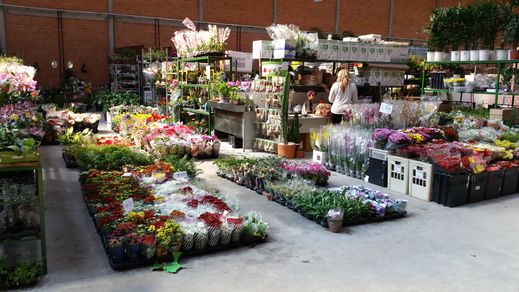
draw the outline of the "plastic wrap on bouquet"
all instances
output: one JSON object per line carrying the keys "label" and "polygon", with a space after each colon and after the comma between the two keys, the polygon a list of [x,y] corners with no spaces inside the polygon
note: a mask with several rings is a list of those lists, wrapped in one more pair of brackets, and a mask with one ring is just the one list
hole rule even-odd
{"label": "plastic wrap on bouquet", "polygon": [[209,229],[208,242],[209,246],[213,247],[217,245],[220,239],[221,235],[221,230],[220,228],[216,228],[210,227]]}
{"label": "plastic wrap on bouquet", "polygon": [[194,237],[194,245],[196,249],[204,249],[206,246],[208,242],[208,235],[207,231],[201,231],[197,233],[196,233]]}
{"label": "plastic wrap on bouquet", "polygon": [[233,229],[233,226],[229,225],[224,225],[221,227],[221,231],[220,242],[222,245],[227,245],[231,242]]}
{"label": "plastic wrap on bouquet", "polygon": [[182,248],[180,248],[184,251],[188,251],[192,249],[193,247],[194,242],[195,238],[195,234],[193,233],[184,233],[183,238],[182,244]]}
{"label": "plastic wrap on bouquet", "polygon": [[233,224],[232,227],[233,227],[232,236],[231,238],[232,242],[238,242],[240,239],[243,227],[243,223],[239,223],[241,224]]}

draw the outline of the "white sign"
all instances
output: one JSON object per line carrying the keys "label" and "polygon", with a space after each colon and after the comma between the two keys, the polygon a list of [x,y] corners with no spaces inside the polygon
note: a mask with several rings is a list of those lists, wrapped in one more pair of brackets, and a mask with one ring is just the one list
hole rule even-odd
{"label": "white sign", "polygon": [[176,172],[173,174],[173,178],[176,180],[188,180],[188,175],[186,171],[182,171],[180,172]]}
{"label": "white sign", "polygon": [[124,177],[131,177],[132,175],[132,173],[125,173],[121,176]]}
{"label": "white sign", "polygon": [[399,165],[394,165],[394,172],[398,173],[402,173],[402,167]]}
{"label": "white sign", "polygon": [[415,174],[415,177],[418,179],[424,179],[424,175],[423,171],[419,171],[417,170]]}
{"label": "white sign", "polygon": [[390,115],[392,114],[393,106],[392,104],[386,103],[381,103],[379,111],[382,113],[384,113]]}
{"label": "white sign", "polygon": [[122,202],[125,213],[128,213],[132,211],[134,207],[134,202],[132,198],[128,198]]}
{"label": "white sign", "polygon": [[365,182],[369,182],[369,177],[367,174],[364,179]]}

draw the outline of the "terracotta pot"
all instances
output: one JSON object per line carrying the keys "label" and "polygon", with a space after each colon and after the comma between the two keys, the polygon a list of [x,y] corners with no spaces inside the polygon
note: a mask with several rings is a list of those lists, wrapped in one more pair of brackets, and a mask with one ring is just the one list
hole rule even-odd
{"label": "terracotta pot", "polygon": [[297,150],[296,153],[296,158],[304,158],[305,154],[305,151],[303,150]]}
{"label": "terracotta pot", "polygon": [[328,227],[331,232],[335,233],[339,233],[341,231],[342,227],[342,221],[330,221],[329,219],[328,223]]}
{"label": "terracotta pot", "polygon": [[278,146],[278,156],[286,158],[294,158],[296,153],[297,144],[285,144],[279,143]]}
{"label": "terracotta pot", "polygon": [[515,60],[519,59],[519,51],[515,50],[511,50],[510,53],[510,58],[511,60]]}

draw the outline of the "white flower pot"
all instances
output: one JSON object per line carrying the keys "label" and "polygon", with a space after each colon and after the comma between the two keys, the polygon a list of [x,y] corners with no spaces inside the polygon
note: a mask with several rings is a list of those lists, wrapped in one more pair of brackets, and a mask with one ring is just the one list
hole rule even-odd
{"label": "white flower pot", "polygon": [[452,60],[451,59],[451,53],[444,53],[443,56],[443,60],[446,61]]}
{"label": "white flower pot", "polygon": [[453,51],[451,52],[451,56],[450,60],[454,62],[460,61],[461,55],[461,51]]}
{"label": "white flower pot", "polygon": [[490,50],[483,49],[485,50],[479,50],[479,60],[482,61],[487,61],[491,59],[491,54]]}
{"label": "white flower pot", "polygon": [[470,50],[470,61],[479,61],[479,50]]}
{"label": "white flower pot", "polygon": [[503,49],[499,49],[497,50],[496,51],[496,60],[508,60],[509,54],[509,50]]}
{"label": "white flower pot", "polygon": [[463,50],[461,51],[460,52],[460,61],[469,61],[470,59],[470,51],[468,50]]}
{"label": "white flower pot", "polygon": [[439,62],[445,61],[444,60],[444,52],[434,52],[434,61]]}
{"label": "white flower pot", "polygon": [[429,52],[428,50],[427,55],[427,62],[433,62],[435,58],[435,52]]}

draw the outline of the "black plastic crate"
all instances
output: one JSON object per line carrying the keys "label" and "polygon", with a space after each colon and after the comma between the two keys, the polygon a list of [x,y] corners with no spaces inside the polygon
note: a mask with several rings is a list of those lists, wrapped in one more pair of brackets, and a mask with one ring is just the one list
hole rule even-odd
{"label": "black plastic crate", "polygon": [[387,168],[388,164],[387,160],[382,160],[374,158],[370,158],[370,161],[368,171],[368,182],[379,186],[386,187],[387,187],[388,183],[387,172]]}
{"label": "black plastic crate", "polygon": [[469,176],[465,174],[455,175],[448,174],[437,170],[434,175],[434,201],[440,204],[450,207],[454,207],[462,205],[467,204],[468,199],[469,183]]}
{"label": "black plastic crate", "polygon": [[486,194],[485,199],[487,200],[497,198],[501,196],[502,190],[503,180],[504,174],[504,170],[497,170],[499,171],[488,172],[488,181]]}
{"label": "black plastic crate", "polygon": [[519,180],[519,167],[512,167],[514,168],[505,169],[504,171],[504,175],[502,189],[502,195],[508,195],[512,194],[517,193],[518,184]]}
{"label": "black plastic crate", "polygon": [[486,172],[482,172],[484,173],[474,174],[470,176],[470,183],[468,201],[469,203],[473,203],[481,201],[485,199],[485,197],[488,181],[488,173]]}

